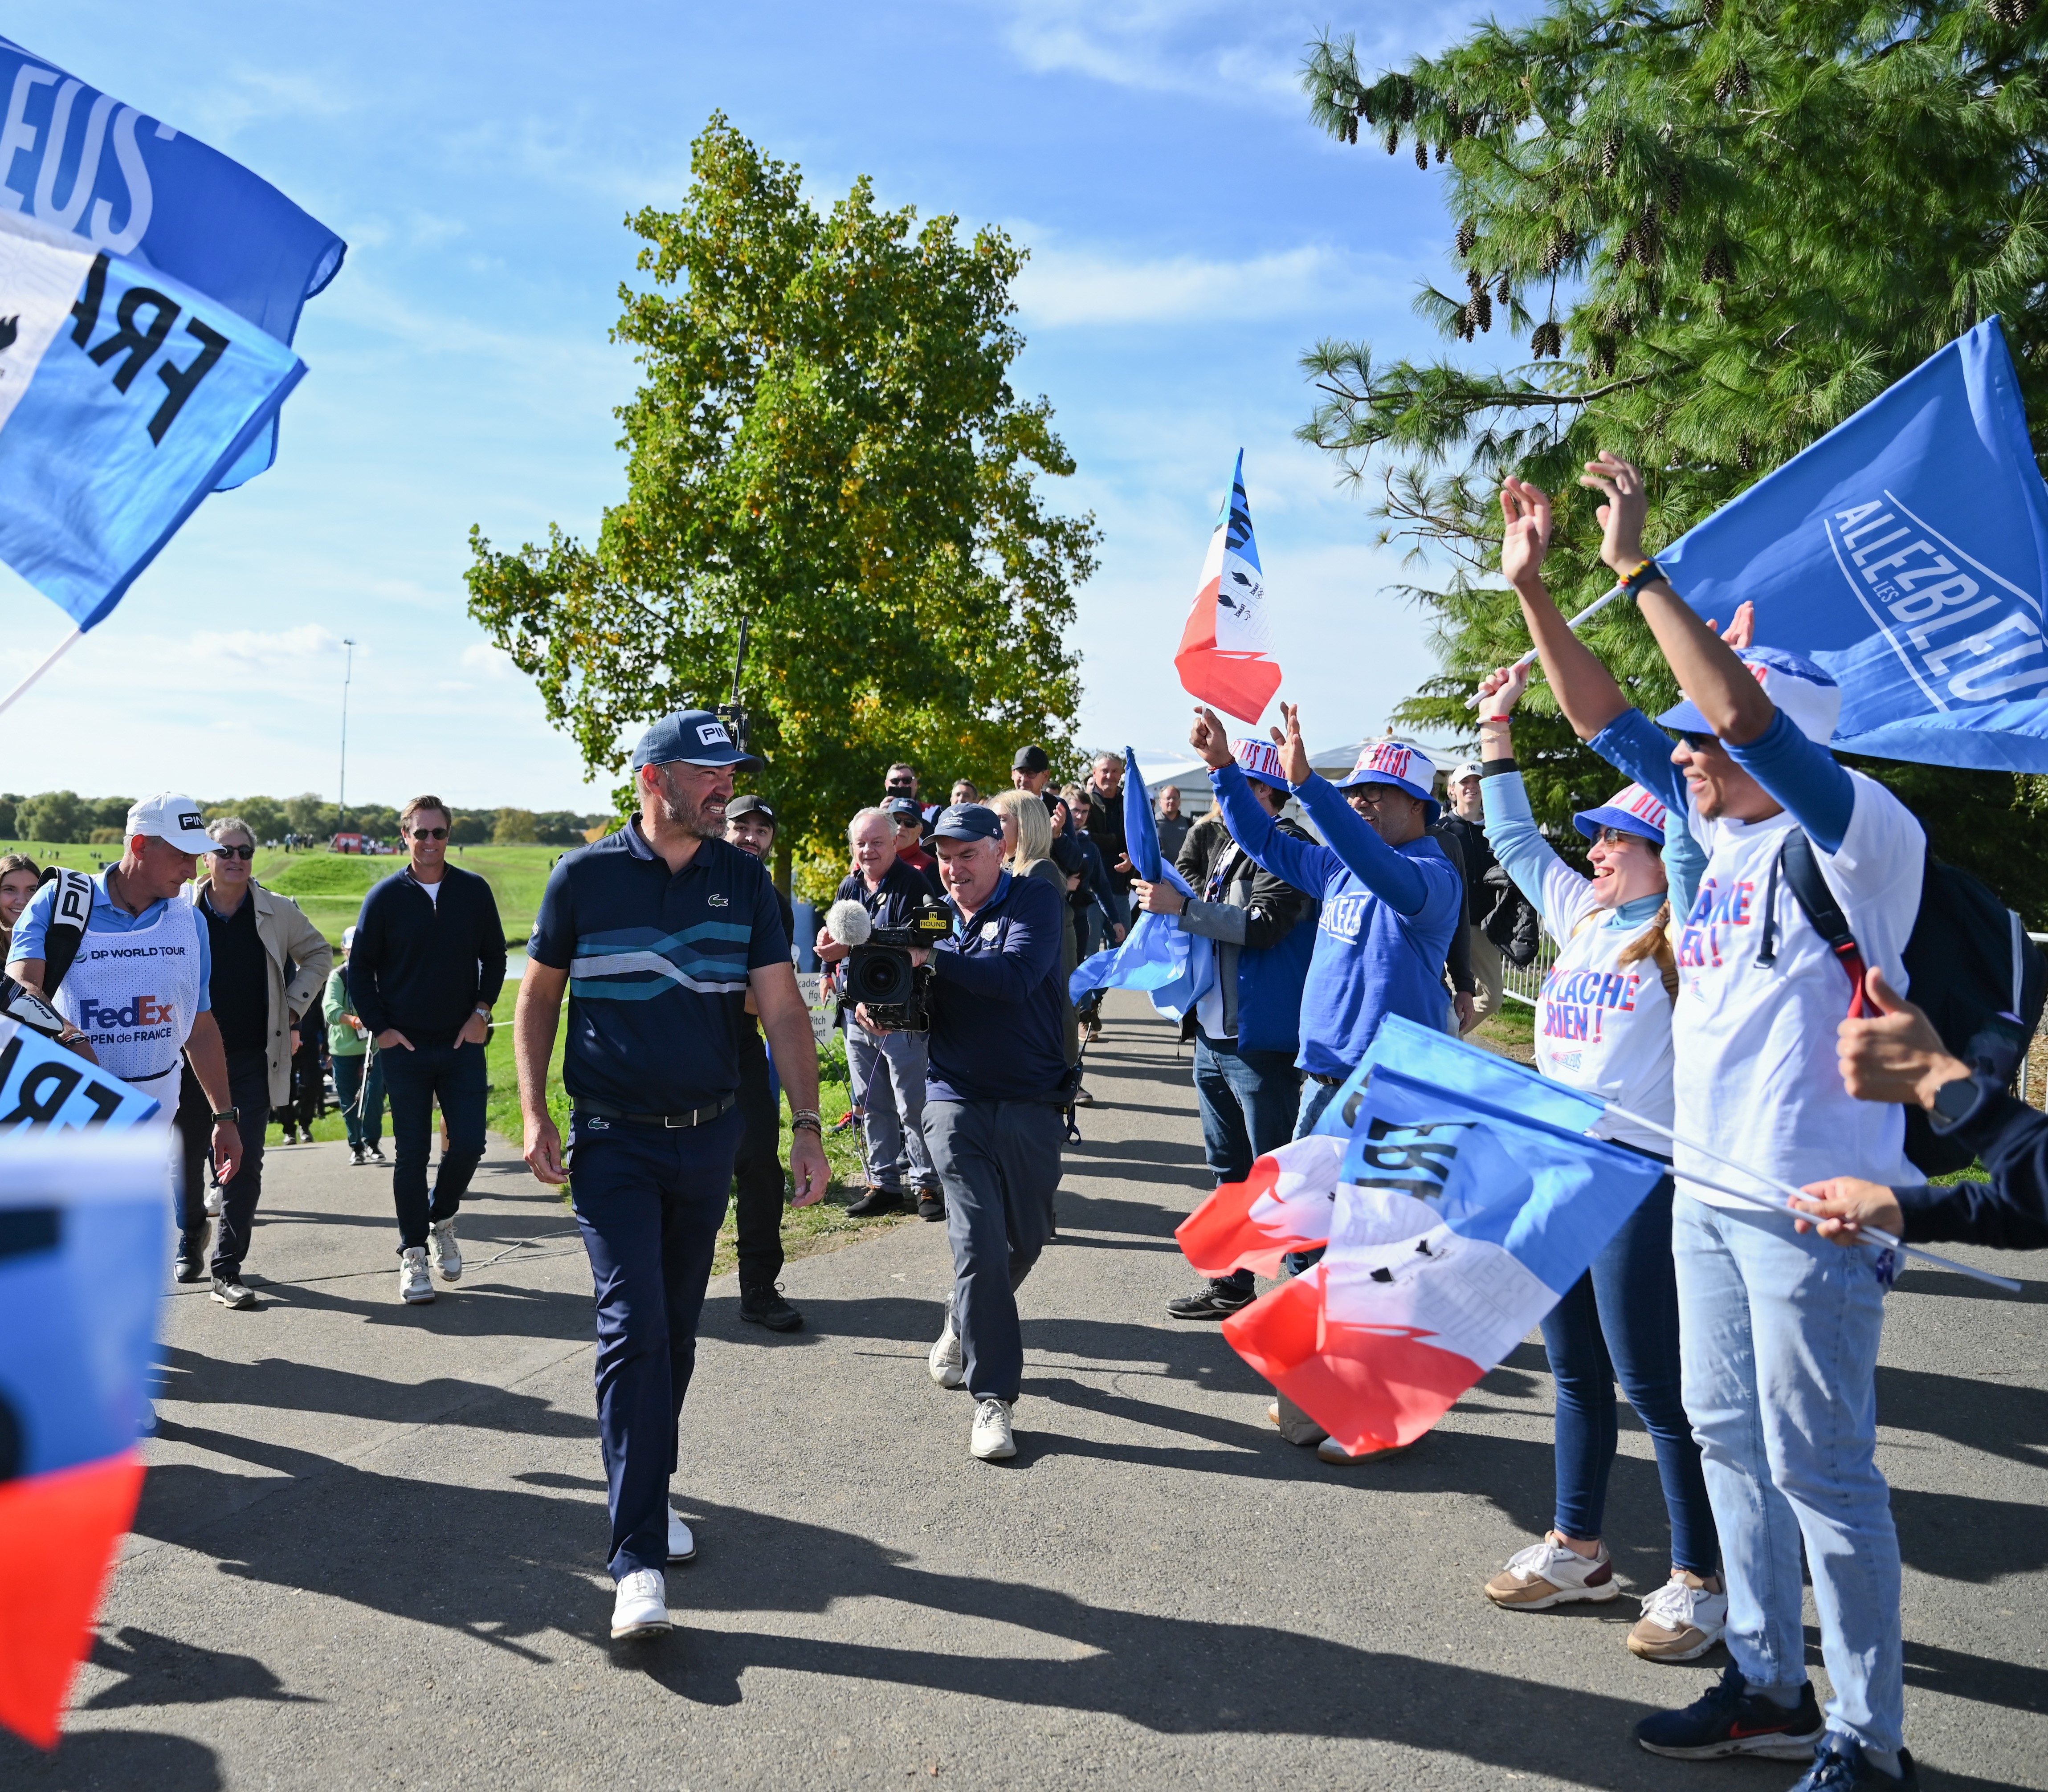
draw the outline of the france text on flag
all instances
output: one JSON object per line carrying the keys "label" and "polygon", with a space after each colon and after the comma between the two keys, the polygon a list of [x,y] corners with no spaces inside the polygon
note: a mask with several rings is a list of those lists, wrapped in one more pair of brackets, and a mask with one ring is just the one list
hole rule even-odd
{"label": "france text on flag", "polygon": [[[1178,916],[1139,913],[1125,940],[1111,952],[1095,954],[1082,962],[1069,976],[1069,998],[1075,1002],[1095,988],[1119,987],[1146,990],[1158,1011],[1176,1019],[1192,1010],[1215,981],[1216,962],[1212,941],[1181,929]],[[1124,793],[1127,850],[1137,876],[1148,882],[1168,882],[1185,897],[1194,894],[1191,888],[1162,855],[1151,801],[1132,749],[1126,748]]]}
{"label": "france text on flag", "polygon": [[1353,1454],[1413,1442],[1550,1311],[1665,1172],[1654,1161],[1382,1068],[1365,1087],[1336,1200],[1328,1247],[1321,1262],[1225,1321],[1224,1332],[1248,1363]]}
{"label": "france text on flag", "polygon": [[103,619],[225,471],[265,430],[305,370],[289,350],[216,301],[67,233],[0,209],[0,557],[87,630]]}
{"label": "france text on flag", "polygon": [[167,1135],[161,1127],[9,1140],[0,1151],[0,1723],[43,1747],[54,1747],[70,1685],[92,1643],[93,1622],[120,1539],[134,1515],[144,1472],[135,1441],[145,1419],[169,1208]]}
{"label": "france text on flag", "polygon": [[1230,494],[1218,518],[1202,568],[1200,582],[1174,662],[1184,688],[1200,700],[1247,722],[1256,722],[1282,682],[1282,669],[1270,655],[1263,579],[1243,479],[1243,452],[1239,450]]}
{"label": "france text on flag", "polygon": [[1844,693],[1835,745],[1868,754],[1922,762],[2019,772],[2048,772],[2048,642],[2044,642],[2043,595],[2048,595],[2048,491],[2036,467],[2014,367],[1996,317],[1942,349],[1848,420],[1656,556],[1678,590],[1701,615],[1727,616],[1745,598],[1755,603],[1758,642],[1809,654],[1833,676]]}
{"label": "france text on flag", "polygon": [[[347,246],[336,235],[256,174],[174,126],[120,103],[13,42],[0,37],[0,89],[7,106],[0,129],[0,211],[29,216],[74,239],[75,246],[131,259],[207,297],[282,343],[292,343],[304,302],[321,291],[339,271]],[[218,482],[225,489],[263,471],[274,457],[274,417]]]}

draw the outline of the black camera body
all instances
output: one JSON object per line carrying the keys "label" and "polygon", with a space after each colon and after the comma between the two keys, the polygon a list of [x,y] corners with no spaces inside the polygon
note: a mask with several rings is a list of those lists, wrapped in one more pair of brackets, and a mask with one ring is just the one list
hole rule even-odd
{"label": "black camera body", "polygon": [[928,899],[925,908],[902,927],[884,928],[870,924],[857,941],[847,937],[862,930],[844,910],[860,908],[859,903],[836,904],[826,925],[834,937],[851,945],[845,972],[844,1000],[865,1006],[868,1018],[876,1027],[914,1034],[930,1030],[929,990],[933,973],[929,965],[913,966],[910,955],[914,949],[929,949],[948,936],[952,924],[950,913]]}

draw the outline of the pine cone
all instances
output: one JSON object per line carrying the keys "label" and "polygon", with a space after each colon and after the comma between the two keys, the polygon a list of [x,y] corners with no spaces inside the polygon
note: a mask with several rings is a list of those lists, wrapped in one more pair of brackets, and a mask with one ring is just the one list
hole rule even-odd
{"label": "pine cone", "polygon": [[1540,271],[1546,275],[1554,275],[1576,251],[1577,242],[1575,235],[1569,227],[1559,223],[1554,231],[1541,263]]}
{"label": "pine cone", "polygon": [[1711,29],[1718,26],[1723,8],[1723,0],[1702,0],[1701,12],[1703,22]]}
{"label": "pine cone", "polygon": [[1390,125],[1387,130],[1384,139],[1384,147],[1387,153],[1391,156],[1396,153],[1398,147],[1399,134],[1398,125]]}
{"label": "pine cone", "polygon": [[1404,77],[1402,81],[1398,109],[1398,118],[1400,122],[1406,123],[1411,122],[1414,117],[1417,99],[1415,89],[1412,82]]}
{"label": "pine cone", "polygon": [[1476,293],[1468,305],[1468,316],[1475,321],[1480,332],[1490,332],[1492,319],[1492,303],[1490,295],[1483,289]]}
{"label": "pine cone", "polygon": [[1716,105],[1725,106],[1734,91],[1734,82],[1732,71],[1724,71],[1716,79],[1712,91],[1713,98]]}
{"label": "pine cone", "polygon": [[1727,282],[1733,278],[1733,261],[1732,250],[1724,243],[1717,243],[1708,254],[1702,269],[1702,278],[1708,282]]}
{"label": "pine cone", "polygon": [[1460,259],[1469,254],[1476,240],[1477,231],[1476,221],[1468,217],[1460,223],[1456,236],[1456,253]]}
{"label": "pine cone", "polygon": [[1504,308],[1511,304],[1511,276],[1507,271],[1504,270],[1500,274],[1495,292],[1495,301]]}
{"label": "pine cone", "polygon": [[2032,10],[2031,0],[1988,0],[1988,9],[1992,19],[1998,24],[2008,29],[2015,29],[2026,22]]}
{"label": "pine cone", "polygon": [[1751,73],[1747,61],[1739,60],[1734,67],[1733,74],[1734,91],[1739,98],[1746,100],[1750,97],[1751,90]]}
{"label": "pine cone", "polygon": [[1678,215],[1682,202],[1685,186],[1685,173],[1682,166],[1674,166],[1666,174],[1662,204],[1664,215],[1668,219],[1674,219]]}
{"label": "pine cone", "polygon": [[1561,328],[1553,321],[1546,321],[1537,327],[1531,340],[1532,355],[1538,359],[1562,356],[1562,339]]}
{"label": "pine cone", "polygon": [[1618,269],[1626,266],[1635,258],[1637,249],[1636,231],[1632,226],[1621,238],[1613,253],[1614,265]]}
{"label": "pine cone", "polygon": [[1623,140],[1619,131],[1610,130],[1604,140],[1600,157],[1600,169],[1603,177],[1612,180],[1619,173]]}
{"label": "pine cone", "polygon": [[1348,114],[1344,121],[1344,139],[1348,144],[1356,145],[1358,140],[1359,126],[1359,117],[1355,114]]}
{"label": "pine cone", "polygon": [[1459,311],[1453,333],[1460,341],[1471,342],[1475,339],[1476,332],[1469,306]]}
{"label": "pine cone", "polygon": [[1429,166],[1428,144],[1418,137],[1414,145],[1415,164],[1418,170],[1426,171]]}
{"label": "pine cone", "polygon": [[1476,295],[1483,289],[1484,276],[1476,267],[1468,267],[1466,271],[1468,290]]}
{"label": "pine cone", "polygon": [[1438,165],[1441,165],[1447,159],[1447,145],[1443,142],[1440,142],[1435,145],[1435,160]]}

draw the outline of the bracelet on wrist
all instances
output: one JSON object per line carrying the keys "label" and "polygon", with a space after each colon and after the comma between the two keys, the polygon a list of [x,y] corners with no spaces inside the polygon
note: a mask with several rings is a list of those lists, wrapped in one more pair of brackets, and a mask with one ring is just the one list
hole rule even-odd
{"label": "bracelet on wrist", "polygon": [[1622,588],[1631,596],[1637,595],[1643,584],[1651,579],[1662,580],[1664,575],[1654,559],[1645,558],[1619,580]]}
{"label": "bracelet on wrist", "polygon": [[792,1130],[812,1130],[821,1137],[824,1130],[820,1115],[815,1111],[802,1110],[793,1114],[791,1123]]}

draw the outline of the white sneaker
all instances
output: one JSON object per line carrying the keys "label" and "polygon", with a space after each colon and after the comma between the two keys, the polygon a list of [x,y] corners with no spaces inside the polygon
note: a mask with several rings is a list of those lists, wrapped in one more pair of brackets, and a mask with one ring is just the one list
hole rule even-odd
{"label": "white sneaker", "polygon": [[944,1388],[957,1389],[964,1385],[964,1352],[955,1327],[953,1300],[949,1294],[946,1304],[944,1328],[928,1354],[928,1366],[932,1379]]}
{"label": "white sneaker", "polygon": [[1725,1593],[1710,1590],[1701,1577],[1681,1570],[1643,1600],[1641,1616],[1626,1640],[1630,1651],[1645,1659],[1676,1662],[1691,1661],[1709,1650],[1725,1631],[1728,1604]]}
{"label": "white sneaker", "polygon": [[203,1201],[203,1210],[208,1218],[219,1218],[223,1210],[223,1191],[219,1185],[209,1183],[204,1193]]}
{"label": "white sneaker", "polygon": [[425,1250],[419,1247],[407,1247],[401,1251],[399,1273],[401,1299],[409,1304],[431,1303],[436,1297],[429,1270]]}
{"label": "white sneaker", "polygon": [[1011,1421],[1011,1404],[992,1397],[983,1399],[978,1405],[971,1433],[970,1451],[976,1458],[983,1460],[1006,1459],[1016,1455]]}
{"label": "white sneaker", "polygon": [[1608,1552],[1603,1542],[1596,1557],[1586,1557],[1553,1540],[1554,1534],[1546,1534],[1543,1540],[1514,1553],[1503,1571],[1484,1584],[1485,1595],[1499,1608],[1540,1612],[1566,1602],[1611,1600],[1619,1594]]}
{"label": "white sneaker", "polygon": [[652,1569],[633,1571],[618,1583],[611,1633],[613,1640],[665,1634],[673,1627],[666,1600],[665,1577]]}
{"label": "white sneaker", "polygon": [[671,1511],[667,1518],[667,1560],[672,1564],[686,1562],[693,1559],[697,1551],[692,1529],[686,1522]]}
{"label": "white sneaker", "polygon": [[455,1234],[455,1221],[452,1219],[432,1225],[427,1248],[432,1266],[444,1281],[452,1282],[460,1279],[463,1268],[463,1261]]}

